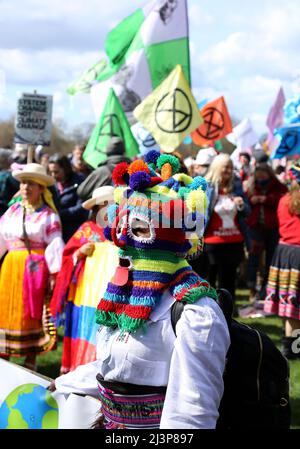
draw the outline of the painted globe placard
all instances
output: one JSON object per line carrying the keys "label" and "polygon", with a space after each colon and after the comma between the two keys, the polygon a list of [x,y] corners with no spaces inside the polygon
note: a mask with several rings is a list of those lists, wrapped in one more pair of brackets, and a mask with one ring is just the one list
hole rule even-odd
{"label": "painted globe placard", "polygon": [[40,385],[31,383],[32,384],[24,384],[14,389],[6,398],[1,405],[0,410],[0,429],[58,429],[58,405],[56,401],[48,390]]}

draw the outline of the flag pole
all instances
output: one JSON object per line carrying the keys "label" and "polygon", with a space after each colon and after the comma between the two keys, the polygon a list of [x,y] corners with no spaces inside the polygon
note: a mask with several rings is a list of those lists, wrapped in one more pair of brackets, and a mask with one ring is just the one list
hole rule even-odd
{"label": "flag pole", "polygon": [[[34,146],[31,142],[31,144],[28,144],[27,159],[27,164],[32,163],[33,161],[34,150]],[[37,90],[35,89],[33,93],[35,94],[33,95],[37,95]]]}
{"label": "flag pole", "polygon": [[189,25],[188,8],[188,0],[184,0],[186,9],[186,19],[188,42],[188,62],[189,74],[190,88],[192,88],[191,68],[190,55],[190,42],[189,29]]}

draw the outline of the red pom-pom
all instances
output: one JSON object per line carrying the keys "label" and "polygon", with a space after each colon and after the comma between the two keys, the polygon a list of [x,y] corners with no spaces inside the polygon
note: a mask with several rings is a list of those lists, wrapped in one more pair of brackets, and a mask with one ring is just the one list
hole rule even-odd
{"label": "red pom-pom", "polygon": [[128,171],[128,167],[129,167],[128,163],[124,162],[117,164],[112,173],[112,178],[114,185],[119,186],[129,185],[128,184],[129,178]]}

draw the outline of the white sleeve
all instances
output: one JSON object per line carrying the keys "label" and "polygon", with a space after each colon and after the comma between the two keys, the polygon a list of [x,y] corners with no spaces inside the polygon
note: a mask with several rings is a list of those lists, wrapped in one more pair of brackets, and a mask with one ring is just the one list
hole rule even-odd
{"label": "white sleeve", "polygon": [[55,379],[55,384],[57,392],[65,394],[75,393],[89,395],[96,397],[98,397],[98,387],[96,377],[99,371],[97,368],[97,361],[94,361],[87,364],[78,366],[75,370],[70,372]]}
{"label": "white sleeve", "polygon": [[45,251],[45,257],[48,268],[51,274],[52,273],[56,273],[60,271],[62,262],[62,258],[63,250],[65,245],[61,237],[57,235],[46,248]]}
{"label": "white sleeve", "polygon": [[3,231],[2,231],[4,223],[5,218],[6,217],[2,216],[0,222],[0,259],[7,251],[7,247],[6,242],[3,236]]}
{"label": "white sleeve", "polygon": [[177,340],[176,339],[172,356],[167,391],[161,421],[160,428],[165,429],[214,429],[219,415],[218,410],[224,389],[223,376],[227,352],[230,344],[230,336],[225,318],[221,310],[214,300],[207,298],[203,298],[193,305],[186,305],[176,327]]}
{"label": "white sleeve", "polygon": [[48,268],[51,273],[56,273],[60,271],[61,267],[62,259],[62,255],[65,244],[62,238],[61,223],[59,218],[57,214],[53,213],[48,215],[46,224],[45,229],[44,238],[47,245],[45,252],[45,257]]}

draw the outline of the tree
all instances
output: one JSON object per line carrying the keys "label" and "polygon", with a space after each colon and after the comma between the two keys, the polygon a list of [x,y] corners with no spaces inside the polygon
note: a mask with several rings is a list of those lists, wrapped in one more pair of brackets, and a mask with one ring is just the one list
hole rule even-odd
{"label": "tree", "polygon": [[[88,140],[95,124],[86,123],[79,125],[69,131],[66,123],[62,120],[57,120],[52,124],[51,143],[50,147],[44,147],[44,151],[50,154],[56,153],[67,154],[71,152],[75,144],[84,145]],[[15,119],[13,116],[6,120],[0,121],[0,147],[5,148],[14,148]]]}

